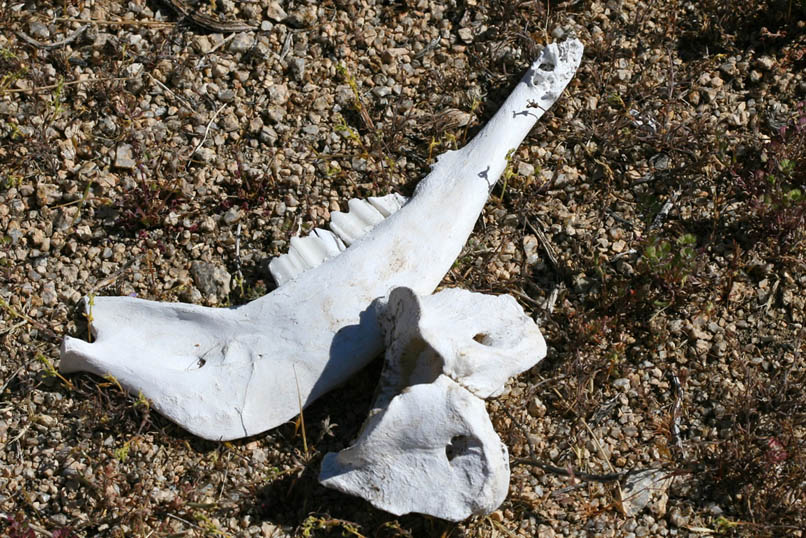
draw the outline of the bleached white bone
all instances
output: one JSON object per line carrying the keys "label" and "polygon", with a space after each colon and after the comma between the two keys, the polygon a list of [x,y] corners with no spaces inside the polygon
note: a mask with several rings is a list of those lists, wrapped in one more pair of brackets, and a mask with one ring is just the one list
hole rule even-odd
{"label": "bleached white bone", "polygon": [[511,296],[490,296],[458,289],[448,289],[430,296],[419,297],[410,289],[401,287],[392,291],[386,304],[381,303],[379,319],[386,346],[384,370],[370,414],[354,444],[341,452],[326,454],[319,477],[323,485],[363,498],[377,507],[398,515],[416,512],[456,521],[494,511],[506,497],[509,484],[508,452],[493,429],[481,398],[500,393],[507,379],[531,367],[546,355],[545,343],[538,328]]}
{"label": "bleached white bone", "polygon": [[[500,395],[508,379],[532,367],[546,356],[546,344],[538,327],[511,295],[487,295],[454,288],[443,290],[435,294],[419,297],[410,289],[401,286],[391,292],[387,304],[383,306],[380,320],[385,336],[387,367],[383,375],[390,375],[400,383],[385,381],[382,386],[396,394],[404,387],[422,382],[437,373],[446,375],[477,396],[484,399]],[[438,368],[435,372],[423,372],[414,366]],[[417,357],[410,355],[425,355],[414,362]]]}
{"label": "bleached white bone", "polygon": [[311,269],[292,275],[286,283],[260,299],[234,309],[212,308],[176,303],[162,303],[126,297],[95,297],[92,305],[85,300],[94,338],[92,343],[68,337],[63,341],[60,366],[63,372],[85,371],[113,376],[129,391],[142,394],[152,402],[155,409],[196,435],[210,439],[225,440],[256,434],[281,424],[299,413],[299,397],[305,406],[355,373],[382,350],[382,338],[371,302],[397,286],[409,286],[420,295],[430,294],[454,262],[471,231],[491,189],[507,165],[508,153],[517,147],[543,112],[556,101],[580,64],[583,47],[577,39],[547,46],[489,123],[463,149],[442,154],[427,177],[417,186],[413,198],[342,252]]}
{"label": "bleached white bone", "polygon": [[472,515],[486,514],[495,510],[506,498],[510,476],[507,448],[500,440],[492,426],[483,401],[444,375],[430,383],[414,385],[393,398],[386,407],[370,415],[354,445],[337,453],[328,453],[323,460],[319,480],[325,486],[363,498],[378,508],[399,515],[416,512],[454,521],[461,521]]}

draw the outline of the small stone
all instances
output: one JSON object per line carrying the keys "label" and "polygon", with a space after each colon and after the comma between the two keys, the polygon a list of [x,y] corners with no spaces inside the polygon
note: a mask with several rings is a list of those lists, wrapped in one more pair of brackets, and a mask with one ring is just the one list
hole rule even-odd
{"label": "small stone", "polygon": [[270,121],[276,124],[282,123],[285,117],[285,108],[278,106],[271,106],[267,109],[266,113]]}
{"label": "small stone", "polygon": [[471,28],[460,28],[457,33],[460,39],[466,43],[472,43],[473,39],[473,33]]}
{"label": "small stone", "polygon": [[538,531],[536,535],[542,538],[555,538],[556,534],[552,527],[548,525],[542,524],[538,527]]}
{"label": "small stone", "polygon": [[249,133],[259,133],[263,126],[263,123],[260,117],[252,117],[249,122]]}
{"label": "small stone", "polygon": [[288,64],[288,68],[291,74],[297,82],[302,82],[304,79],[305,69],[306,63],[304,58],[294,57],[289,60]]}
{"label": "small stone", "polygon": [[83,241],[87,241],[92,238],[92,232],[89,226],[85,224],[76,227],[75,232],[79,239]]}
{"label": "small stone", "polygon": [[125,73],[130,77],[136,77],[143,73],[144,69],[144,65],[141,63],[132,63],[125,68]]}
{"label": "small stone", "polygon": [[708,340],[702,339],[698,339],[695,343],[695,349],[697,354],[701,356],[705,356],[711,348],[711,344]]}
{"label": "small stone", "polygon": [[48,306],[52,306],[56,304],[58,300],[58,297],[55,288],[55,284],[52,282],[46,282],[43,286],[41,294],[41,298],[44,305]]}
{"label": "small stone", "polygon": [[55,524],[61,527],[67,527],[69,520],[65,514],[62,513],[58,513],[50,516],[50,520]]}
{"label": "small stone", "polygon": [[221,128],[226,132],[231,132],[236,131],[239,127],[239,122],[238,118],[233,112],[227,114],[221,119],[220,124]]}
{"label": "small stone", "polygon": [[537,418],[544,416],[547,410],[544,404],[539,398],[535,397],[529,403],[527,409],[530,415],[531,416]]}
{"label": "small stone", "polygon": [[41,246],[44,241],[45,237],[44,233],[40,228],[35,228],[30,232],[29,237],[31,242],[33,246],[37,247]]}
{"label": "small stone", "polygon": [[200,35],[195,36],[193,44],[197,51],[203,54],[207,54],[211,50],[212,46],[207,36]]}
{"label": "small stone", "polygon": [[241,216],[240,210],[236,207],[231,207],[222,217],[223,222],[227,225],[231,225],[238,222],[240,220]]}
{"label": "small stone", "polygon": [[[221,88],[217,94],[218,99],[222,102],[228,103],[232,102],[235,98],[235,93],[232,89],[228,88]],[[236,120],[237,123],[237,117]]]}
{"label": "small stone", "polygon": [[254,38],[248,33],[243,32],[235,35],[235,36],[230,42],[229,47],[229,51],[233,53],[244,53],[248,51],[256,42]]}
{"label": "small stone", "polygon": [[517,169],[518,175],[527,178],[533,176],[535,172],[534,166],[530,163],[520,162]]}
{"label": "small stone", "polygon": [[528,235],[523,238],[523,247],[527,265],[532,265],[536,264],[539,260],[538,247],[538,241],[535,235]]}
{"label": "small stone", "polygon": [[188,303],[195,304],[200,303],[203,299],[201,292],[194,286],[189,286],[184,289],[180,296],[181,300]]}
{"label": "small stone", "polygon": [[724,62],[720,67],[720,71],[729,76],[735,76],[737,73],[736,62]]}
{"label": "small stone", "polygon": [[286,12],[282,7],[279,2],[275,1],[271,1],[266,10],[266,17],[271,20],[275,22],[281,22],[287,18],[288,16]]}
{"label": "small stone", "polygon": [[765,71],[771,71],[775,64],[775,61],[769,56],[763,56],[759,58],[755,61],[756,66]]}
{"label": "small stone", "polygon": [[627,517],[633,517],[649,505],[650,509],[656,516],[661,517],[666,514],[666,504],[668,500],[668,490],[673,478],[671,472],[661,469],[647,469],[628,475],[624,487],[620,490],[622,496],[621,501],[624,512]]}
{"label": "small stone", "polygon": [[212,148],[202,147],[197,149],[193,156],[194,156],[194,159],[197,158],[203,162],[210,163],[214,161],[216,156],[216,152]]}
{"label": "small stone", "polygon": [[684,516],[678,508],[673,508],[669,513],[668,518],[670,523],[675,526],[680,528],[685,527],[688,523],[688,518]]}
{"label": "small stone", "polygon": [[56,418],[48,415],[39,415],[35,417],[35,422],[49,428],[56,426],[58,422]]}
{"label": "small stone", "polygon": [[270,100],[271,98],[272,103],[280,105],[284,104],[288,101],[289,97],[289,92],[288,87],[284,84],[275,84],[268,89],[268,93]]}
{"label": "small stone", "polygon": [[290,13],[286,21],[284,22],[290,26],[296,28],[304,28],[313,26],[317,21],[317,10],[315,6],[308,6],[299,8]]}
{"label": "small stone", "polygon": [[220,299],[226,297],[230,292],[231,275],[226,270],[223,266],[201,261],[193,261],[190,270],[193,279],[196,286],[205,296]]}
{"label": "small stone", "polygon": [[200,229],[204,232],[211,232],[215,230],[216,226],[215,218],[214,220],[211,216],[207,216],[202,219],[200,226]]}
{"label": "small stone", "polygon": [[50,206],[61,200],[62,196],[58,186],[53,184],[39,183],[36,187],[36,196],[38,204],[42,207]]}
{"label": "small stone", "polygon": [[614,380],[612,384],[616,388],[626,392],[630,387],[630,380],[627,378],[621,378]]}
{"label": "small stone", "polygon": [[265,126],[260,130],[259,140],[264,144],[272,146],[276,143],[278,139],[278,135],[274,129],[270,126]]}
{"label": "small stone", "polygon": [[47,26],[39,21],[34,21],[29,24],[29,34],[33,37],[37,39],[43,39],[41,40],[49,39],[51,34]]}
{"label": "small stone", "polygon": [[132,148],[130,144],[119,144],[116,150],[115,167],[123,169],[135,169],[136,163],[133,158]]}

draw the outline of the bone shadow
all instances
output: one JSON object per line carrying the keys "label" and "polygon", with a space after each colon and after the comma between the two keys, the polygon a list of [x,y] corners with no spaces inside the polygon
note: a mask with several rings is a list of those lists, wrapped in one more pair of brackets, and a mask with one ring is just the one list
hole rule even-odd
{"label": "bone shadow", "polygon": [[[359,323],[343,327],[334,335],[329,352],[330,357],[321,375],[312,388],[311,394],[305,402],[306,407],[314,401],[333,389],[327,387],[332,384],[331,380],[342,372],[349,369],[354,368],[353,363],[355,356],[380,356],[383,352],[383,338],[378,319],[381,304],[380,298],[375,300],[363,311],[359,315]],[[343,382],[345,383],[350,380],[352,375]]]}

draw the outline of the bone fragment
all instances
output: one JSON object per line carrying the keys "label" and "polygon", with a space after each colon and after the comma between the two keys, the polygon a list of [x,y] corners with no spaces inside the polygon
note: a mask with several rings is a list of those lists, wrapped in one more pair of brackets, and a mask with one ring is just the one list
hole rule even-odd
{"label": "bone fragment", "polygon": [[494,431],[483,402],[443,374],[431,383],[415,385],[393,398],[387,407],[370,416],[354,445],[338,453],[328,453],[324,458],[319,479],[323,485],[365,499],[376,507],[397,515],[415,512],[459,522],[470,516],[491,513],[502,503],[508,491],[510,474],[507,449]]}
{"label": "bone fragment", "polygon": [[448,289],[431,296],[419,297],[409,288],[396,288],[381,308],[380,321],[386,344],[385,365],[376,399],[357,439],[351,447],[325,456],[319,478],[322,485],[364,498],[377,507],[397,515],[415,512],[455,521],[492,512],[504,501],[508,490],[510,474],[507,449],[493,429],[482,399],[500,393],[507,379],[531,367],[546,355],[545,343],[538,328],[512,297],[484,295],[457,289]]}
{"label": "bone fragment", "polygon": [[580,64],[583,47],[577,39],[547,46],[489,123],[463,149],[442,154],[408,202],[359,236],[345,229],[354,241],[342,252],[334,238],[325,235],[324,245],[296,245],[287,282],[272,292],[248,304],[230,309],[150,301],[126,297],[97,297],[85,300],[85,310],[91,322],[92,343],[68,336],[63,341],[60,368],[63,372],[85,371],[115,377],[128,391],[148,397],[156,410],[194,434],[207,439],[226,440],[253,435],[282,424],[298,414],[300,399],[304,406],[347,379],[383,350],[381,334],[371,302],[396,287],[407,286],[420,295],[430,294],[450,268],[467,239],[491,189],[507,165],[509,153],[517,147],[543,112],[556,101]]}
{"label": "bone fragment", "polygon": [[410,289],[402,287],[393,290],[380,315],[381,328],[385,335],[386,361],[377,407],[381,406],[405,387],[431,381],[439,374],[445,375],[481,399],[500,395],[508,379],[532,367],[546,355],[546,345],[540,330],[532,319],[525,315],[523,310],[513,297],[508,295],[492,296],[454,288],[444,290],[432,295],[420,297]]}

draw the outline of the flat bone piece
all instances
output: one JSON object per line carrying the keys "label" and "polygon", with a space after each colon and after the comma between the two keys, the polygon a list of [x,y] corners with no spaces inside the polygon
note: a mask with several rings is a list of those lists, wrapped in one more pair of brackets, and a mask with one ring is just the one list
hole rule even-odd
{"label": "flat bone piece", "polygon": [[442,154],[408,202],[341,253],[300,274],[289,275],[290,281],[265,296],[235,309],[209,308],[186,304],[156,302],[126,297],[97,297],[84,303],[94,337],[93,343],[65,336],[59,368],[65,373],[83,371],[114,376],[128,391],[148,397],[156,410],[194,434],[207,439],[226,440],[253,435],[282,424],[298,414],[300,399],[305,406],[352,375],[382,351],[382,337],[371,302],[399,286],[409,286],[420,296],[431,293],[454,262],[471,232],[491,189],[507,165],[510,152],[517,147],[540,116],[557,100],[581,62],[583,47],[578,40],[548,45],[488,124],[463,149]]}
{"label": "flat bone piece", "polygon": [[[400,287],[392,291],[379,319],[385,335],[387,366],[384,375],[389,375],[397,381],[387,381],[384,386],[397,394],[403,387],[433,379],[435,373],[444,374],[477,396],[483,399],[500,395],[508,379],[532,367],[546,356],[546,343],[538,327],[511,295],[494,296],[453,288],[444,290],[429,296],[418,297],[411,289]],[[425,372],[419,369],[427,366],[438,370]]]}
{"label": "flat bone piece", "polygon": [[495,432],[487,414],[483,401],[442,374],[431,383],[414,385],[393,398],[385,408],[370,415],[354,445],[337,453],[329,453],[324,457],[319,479],[323,485],[367,500],[376,507],[397,515],[415,512],[455,521],[492,512],[503,502],[508,491],[510,474],[507,449]]}
{"label": "flat bone piece", "polygon": [[[380,309],[380,321],[387,345],[384,368],[375,401],[358,437],[352,447],[325,456],[319,478],[323,485],[363,498],[375,506],[397,515],[417,512],[455,521],[492,512],[504,501],[509,486],[508,452],[493,429],[481,398],[500,393],[507,379],[534,365],[546,355],[545,343],[536,324],[510,296],[490,296],[458,289],[449,289],[430,296],[418,297],[410,288],[395,288]],[[483,335],[483,343],[476,340],[475,335]]]}

